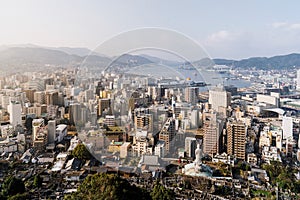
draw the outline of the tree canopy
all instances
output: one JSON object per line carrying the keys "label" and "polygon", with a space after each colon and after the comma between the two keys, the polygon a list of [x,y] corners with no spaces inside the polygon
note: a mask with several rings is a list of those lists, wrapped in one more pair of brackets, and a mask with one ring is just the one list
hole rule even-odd
{"label": "tree canopy", "polygon": [[92,156],[91,155],[87,148],[86,148],[84,144],[78,144],[75,148],[72,153],[73,156],[77,158],[87,160],[91,159]]}
{"label": "tree canopy", "polygon": [[174,192],[166,188],[158,182],[157,181],[151,193],[150,194],[153,200],[172,200],[176,197],[175,196]]}
{"label": "tree canopy", "polygon": [[297,178],[295,177],[294,173],[296,172],[292,170],[291,167],[287,166],[284,166],[281,162],[275,161],[271,161],[271,163],[269,164],[264,164],[263,167],[267,172],[271,180],[271,182],[273,185],[277,185],[278,183],[279,188],[292,190],[291,191],[296,193],[300,193],[300,181],[295,179]]}
{"label": "tree canopy", "polygon": [[92,176],[88,176],[79,187],[76,193],[65,197],[65,199],[72,200],[90,199],[91,200],[117,200],[134,199],[138,198],[139,199],[151,199],[148,193],[137,187],[130,185],[128,181],[119,177],[118,175],[112,174],[99,173]]}
{"label": "tree canopy", "polygon": [[11,177],[6,178],[3,183],[1,187],[2,187],[1,190],[2,196],[9,196],[7,197],[13,196],[17,194],[20,194],[25,192],[25,186],[22,180],[16,178],[12,176],[9,176]]}
{"label": "tree canopy", "polygon": [[40,175],[35,175],[34,177],[33,186],[36,188],[40,188],[42,185],[42,177],[41,179]]}

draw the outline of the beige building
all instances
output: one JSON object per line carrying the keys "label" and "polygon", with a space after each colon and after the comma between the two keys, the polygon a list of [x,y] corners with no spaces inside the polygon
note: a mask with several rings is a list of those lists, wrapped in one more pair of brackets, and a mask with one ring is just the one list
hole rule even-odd
{"label": "beige building", "polygon": [[246,143],[247,127],[243,122],[239,121],[235,121],[231,122],[228,122],[227,125],[226,130],[227,128],[227,154],[232,155],[233,155],[238,159],[245,160]]}

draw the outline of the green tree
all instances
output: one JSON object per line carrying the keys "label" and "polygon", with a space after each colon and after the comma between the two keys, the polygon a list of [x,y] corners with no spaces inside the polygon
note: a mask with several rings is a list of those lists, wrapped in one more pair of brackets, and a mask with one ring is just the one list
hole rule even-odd
{"label": "green tree", "polygon": [[18,194],[24,193],[25,191],[25,186],[23,181],[12,176],[6,178],[4,182],[3,181],[2,190],[2,195],[5,196],[12,196]]}
{"label": "green tree", "polygon": [[17,194],[8,198],[8,200],[19,200],[30,199],[28,194],[26,193],[22,193],[24,194]]}
{"label": "green tree", "polygon": [[36,188],[40,188],[42,184],[42,177],[41,179],[40,175],[35,175],[34,178],[33,182],[33,186]]}
{"label": "green tree", "polygon": [[66,196],[65,199],[70,200],[79,200],[83,199],[98,200],[115,200],[136,199],[134,198],[143,199],[150,199],[149,194],[143,190],[134,186],[131,186],[127,180],[123,179],[116,175],[112,174],[99,173],[92,176],[88,176],[79,187],[76,193]]}
{"label": "green tree", "polygon": [[166,188],[161,184],[158,182],[157,181],[151,193],[150,194],[153,200],[172,200],[176,197],[175,196],[174,192]]}
{"label": "green tree", "polygon": [[295,179],[294,172],[292,168],[288,166],[284,166],[281,162],[275,161],[273,161],[269,164],[267,164],[263,165],[263,170],[264,168],[267,172],[271,180],[271,182],[273,185],[277,185],[278,183],[279,188],[284,189],[289,189],[292,191],[298,192],[297,185],[297,183]]}
{"label": "green tree", "polygon": [[92,157],[90,153],[87,149],[84,144],[78,144],[75,148],[72,153],[73,156],[77,158],[87,160],[91,159],[91,157]]}

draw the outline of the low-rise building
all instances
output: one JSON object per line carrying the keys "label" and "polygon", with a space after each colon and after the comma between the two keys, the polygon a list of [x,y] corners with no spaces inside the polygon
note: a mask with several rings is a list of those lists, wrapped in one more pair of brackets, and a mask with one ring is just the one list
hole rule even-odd
{"label": "low-rise building", "polygon": [[257,164],[257,160],[258,162],[256,154],[252,153],[251,153],[247,155],[247,162],[251,165],[256,166]]}
{"label": "low-rise building", "polygon": [[61,142],[63,139],[67,134],[67,125],[63,124],[59,124],[58,126],[57,124],[56,132],[56,136],[57,142]]}
{"label": "low-rise building", "polygon": [[165,142],[160,140],[159,140],[155,146],[154,150],[154,154],[157,155],[162,158],[163,157],[165,156]]}
{"label": "low-rise building", "polygon": [[265,162],[270,164],[270,161],[277,161],[281,162],[281,158],[279,153],[276,147],[271,147],[265,146],[264,148],[263,146],[262,153],[262,160]]}
{"label": "low-rise building", "polygon": [[212,162],[215,163],[221,162],[229,165],[234,166],[234,157],[231,155],[229,155],[224,152],[224,153],[220,154],[216,154],[214,157],[213,155]]}
{"label": "low-rise building", "polygon": [[130,149],[131,145],[131,143],[129,142],[125,142],[121,145],[120,150],[120,158],[126,158],[129,154]]}
{"label": "low-rise building", "polygon": [[143,154],[152,155],[153,153],[153,141],[151,141],[151,138],[148,138],[148,134],[147,131],[137,131],[135,136],[134,139],[132,149],[133,147],[133,153],[137,155],[138,156],[145,155]]}

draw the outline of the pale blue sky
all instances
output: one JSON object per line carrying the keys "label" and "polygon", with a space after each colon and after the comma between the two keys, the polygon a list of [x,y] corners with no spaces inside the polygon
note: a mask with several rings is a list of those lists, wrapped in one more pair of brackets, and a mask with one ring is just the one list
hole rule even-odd
{"label": "pale blue sky", "polygon": [[192,38],[202,45],[212,57],[235,58],[244,58],[252,56],[269,56],[294,52],[300,52],[300,1],[277,1],[273,0],[263,1],[250,1],[232,0],[224,1],[218,0],[196,1],[171,1],[145,0],[127,1],[65,0],[30,0],[22,1],[0,0],[0,45],[32,43],[37,45],[59,47],[57,46],[86,47],[93,49],[106,40],[122,32],[144,27],[160,27],[178,31]]}

